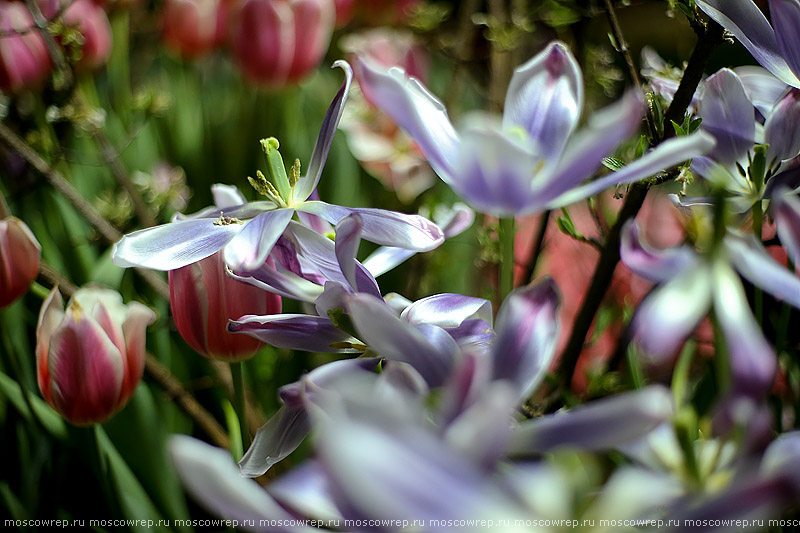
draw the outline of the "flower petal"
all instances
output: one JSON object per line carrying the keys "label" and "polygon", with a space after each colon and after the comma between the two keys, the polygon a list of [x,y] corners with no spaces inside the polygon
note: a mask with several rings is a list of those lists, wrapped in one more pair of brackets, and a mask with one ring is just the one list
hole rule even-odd
{"label": "flower petal", "polygon": [[362,226],[363,226],[361,218],[358,214],[354,213],[343,218],[337,223],[336,228],[335,253],[337,259],[342,273],[353,290],[357,292],[356,273],[356,257],[361,240]]}
{"label": "flower petal", "polygon": [[302,516],[306,516],[320,520],[341,520],[342,516],[333,500],[329,482],[325,473],[317,461],[309,460],[294,468],[270,484],[269,491],[282,505]]}
{"label": "flower petal", "polygon": [[211,186],[211,190],[214,201],[215,207],[219,209],[225,209],[242,205],[247,202],[243,195],[236,186],[218,183]]}
{"label": "flower petal", "polygon": [[401,314],[401,318],[413,324],[420,324],[424,323],[433,324],[443,328],[454,328],[458,326],[464,321],[470,319],[479,319],[491,324],[492,320],[492,305],[488,300],[456,294],[443,293],[431,296],[418,300],[406,308]]}
{"label": "flower petal", "polygon": [[257,477],[264,474],[275,464],[289,455],[299,446],[311,429],[310,420],[304,408],[300,407],[290,407],[283,405],[278,410],[265,424],[258,429],[249,448],[238,464],[241,474],[245,477]]}
{"label": "flower petal", "polygon": [[674,410],[670,390],[656,385],[589,403],[563,413],[558,413],[523,422],[513,433],[509,447],[509,453],[516,455],[538,454],[562,447],[572,447],[585,450],[601,450],[614,448],[618,444],[633,440],[647,433],[671,418]]}
{"label": "flower petal", "polygon": [[702,121],[702,129],[712,134],[716,140],[716,147],[708,156],[724,166],[732,166],[749,152],[754,143],[755,137],[755,116],[753,105],[747,97],[743,84],[736,74],[731,69],[723,68],[708,78],[700,104],[698,114]]}
{"label": "flower petal", "polygon": [[275,243],[287,226],[294,213],[293,209],[276,209],[261,214],[249,221],[244,226],[225,246],[223,254],[225,263],[234,271],[240,270],[251,271],[256,269],[264,264]]}
{"label": "flower petal", "polygon": [[454,168],[460,142],[459,137],[452,125],[443,104],[437,99],[416,79],[407,75],[402,69],[394,67],[388,70],[362,55],[356,63],[362,90],[369,100],[409,134],[421,149],[425,157],[442,180],[451,185],[455,181]]}
{"label": "flower petal", "polygon": [[762,67],[756,66],[742,66],[732,69],[741,80],[748,98],[763,116],[767,116],[774,106],[786,92],[787,85],[778,79]]}
{"label": "flower petal", "polygon": [[500,125],[473,115],[463,134],[461,147],[455,167],[455,172],[459,179],[450,185],[458,195],[478,211],[503,217],[526,212],[536,198],[532,193],[532,181],[538,165],[543,166],[547,160],[538,158],[524,140],[500,130]]}
{"label": "flower petal", "polygon": [[331,344],[353,340],[350,335],[335,327],[329,318],[310,315],[294,314],[282,314],[261,316],[253,315],[246,315],[229,323],[228,330],[235,333],[245,333],[275,347],[314,352],[330,353],[353,351],[345,348],[333,348]]}
{"label": "flower petal", "polygon": [[800,130],[797,126],[800,121],[800,89],[791,89],[776,105],[768,116],[764,126],[765,143],[769,144],[767,155],[767,161],[770,165],[774,158],[777,162],[796,157],[800,152]]}
{"label": "flower petal", "polygon": [[773,216],[775,220],[778,235],[782,244],[795,264],[800,264],[800,200],[796,195],[792,194],[786,189],[781,189],[777,193],[772,205]]}
{"label": "flower petal", "polygon": [[631,330],[637,345],[644,351],[649,363],[659,366],[668,363],[679,347],[708,311],[711,300],[710,272],[702,265],[681,274],[654,290],[638,307],[631,322]]}
{"label": "flower petal", "polygon": [[789,67],[796,77],[800,77],[800,34],[798,30],[800,26],[800,3],[796,0],[769,0],[771,20],[774,26],[774,32],[780,52]]}
{"label": "flower petal", "polygon": [[[380,355],[390,360],[405,362],[414,367],[432,387],[442,384],[452,368],[456,354],[451,350],[457,347],[451,337],[452,345],[430,342],[422,332],[410,324],[400,320],[383,301],[372,296],[355,294],[348,303],[348,313],[361,339]],[[436,337],[441,341],[441,336]],[[450,336],[443,332],[446,337]]]}
{"label": "flower petal", "polygon": [[637,91],[630,90],[620,100],[592,115],[589,119],[588,126],[580,132],[570,143],[554,172],[540,175],[533,185],[534,193],[541,197],[539,204],[544,203],[571,189],[592,175],[601,165],[603,158],[609,155],[619,143],[629,138],[640,127],[643,109],[641,97]]}
{"label": "flower petal", "polygon": [[296,274],[285,269],[279,265],[272,267],[266,263],[254,271],[238,274],[228,269],[228,275],[234,279],[263,289],[287,298],[313,303],[323,291],[323,287],[301,277]]}
{"label": "flower petal", "polygon": [[[209,510],[215,514],[231,520],[253,520],[258,524],[260,520],[283,521],[292,524],[297,524],[292,515],[287,512],[265,491],[256,482],[241,477],[229,452],[184,435],[173,435],[168,442],[169,451],[183,484],[190,493]],[[295,526],[289,527],[275,526],[275,532],[312,532],[314,528]]]}
{"label": "flower petal", "polygon": [[764,15],[752,0],[696,0],[697,6],[727,30],[734,34],[760,64],[785,83],[795,86],[800,85],[800,81],[792,72],[783,57],[776,38],[775,32]]}
{"label": "flower petal", "polygon": [[754,236],[738,237],[730,235],[723,242],[737,271],[745,278],[755,285],[770,293],[777,298],[787,302],[800,309],[800,280],[791,272],[772,258]]}
{"label": "flower petal", "polygon": [[550,367],[554,355],[559,330],[558,311],[560,296],[558,289],[552,279],[548,277],[535,284],[515,290],[506,299],[499,310],[495,329],[496,337],[492,345],[494,378],[508,380],[516,386],[519,398],[528,396],[534,390]]}
{"label": "flower petal", "polygon": [[777,359],[774,351],[764,337],[752,314],[742,285],[737,275],[727,263],[718,262],[714,267],[714,311],[724,335],[731,369],[734,393],[761,398],[773,384],[777,367]]}
{"label": "flower petal", "polygon": [[626,165],[619,170],[567,192],[547,204],[548,209],[558,208],[595,195],[612,186],[617,185],[632,183],[653,175],[662,170],[672,167],[693,157],[707,153],[713,148],[715,140],[710,135],[701,131],[689,135],[671,139],[664,142],[640,158]]}
{"label": "flower petal", "polygon": [[352,81],[353,73],[351,66],[345,61],[339,60],[333,63],[334,68],[342,68],[345,74],[345,80],[342,86],[333,99],[324,119],[307,169],[306,175],[300,179],[295,187],[294,192],[296,201],[304,201],[314,192],[319,182],[326,161],[346,103]]}
{"label": "flower petal", "polygon": [[544,50],[516,69],[509,85],[505,101],[503,120],[503,126],[506,131],[519,126],[528,132],[541,157],[559,159],[579,120],[583,106],[583,80],[580,68],[565,44],[561,42],[553,42]]}
{"label": "flower petal", "polygon": [[111,257],[114,264],[123,268],[136,266],[161,270],[174,270],[199,261],[213,254],[221,249],[237,235],[244,227],[240,224],[215,225],[213,218],[182,220],[133,232],[125,236],[113,247]]}
{"label": "flower petal", "polygon": [[634,221],[629,221],[622,230],[620,251],[621,261],[637,275],[655,283],[662,283],[678,275],[683,271],[690,268],[697,263],[696,254],[689,248],[685,246],[680,246],[662,250],[656,250],[641,239],[638,226]]}
{"label": "flower petal", "polygon": [[348,215],[355,213],[362,217],[362,237],[366,240],[378,244],[401,247],[418,251],[429,251],[439,246],[444,240],[444,236],[440,228],[428,219],[418,215],[411,215],[373,208],[351,208],[329,204],[318,201],[309,201],[297,206],[298,211],[316,214],[328,221],[335,224]]}

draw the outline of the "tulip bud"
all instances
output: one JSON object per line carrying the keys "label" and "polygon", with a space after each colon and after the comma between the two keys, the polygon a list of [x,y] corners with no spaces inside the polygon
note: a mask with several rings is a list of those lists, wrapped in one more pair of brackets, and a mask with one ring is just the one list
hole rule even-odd
{"label": "tulip bud", "polygon": [[355,0],[334,0],[336,12],[335,26],[339,28],[343,27],[353,18],[355,6]]}
{"label": "tulip bud", "polygon": [[127,403],[142,376],[145,356],[145,328],[155,320],[156,314],[138,301],[125,305],[117,292],[106,289],[80,289],[75,294],[64,311],[61,293],[55,288],[46,298],[39,316],[36,349],[38,382],[43,398],[67,420],[76,425],[89,425],[107,420]]}
{"label": "tulip bud", "polygon": [[166,47],[185,58],[197,58],[209,53],[217,46],[224,42],[226,35],[227,14],[229,2],[225,0],[167,0],[161,17],[163,39]]}
{"label": "tulip bud", "polygon": [[1,2],[0,7],[0,31],[7,33],[16,31],[23,32],[18,35],[6,35],[0,38],[0,89],[16,92],[24,89],[38,86],[47,78],[53,66],[44,41],[39,31],[31,31],[34,25],[31,15],[23,3],[9,2]]}
{"label": "tulip bud", "polygon": [[75,0],[65,11],[63,17],[65,24],[76,28],[83,36],[84,42],[81,48],[81,57],[75,67],[79,70],[88,71],[97,69],[107,63],[112,47],[112,32],[109,20],[104,10],[91,0]]}
{"label": "tulip bud", "polygon": [[245,0],[233,15],[229,33],[232,52],[247,79],[255,83],[270,87],[279,87],[299,81],[318,65],[327,50],[335,21],[335,8],[332,0]]}
{"label": "tulip bud", "polygon": [[249,358],[265,344],[251,336],[232,334],[227,331],[228,322],[249,314],[264,315],[281,313],[281,300],[279,296],[250,285],[235,280],[227,276],[221,251],[203,260],[169,272],[170,304],[177,329],[186,342],[199,353],[208,357],[229,361],[236,361]]}
{"label": "tulip bud", "polygon": [[0,307],[4,307],[10,304],[26,292],[30,284],[37,277],[41,250],[41,246],[25,223],[13,216],[0,221]]}

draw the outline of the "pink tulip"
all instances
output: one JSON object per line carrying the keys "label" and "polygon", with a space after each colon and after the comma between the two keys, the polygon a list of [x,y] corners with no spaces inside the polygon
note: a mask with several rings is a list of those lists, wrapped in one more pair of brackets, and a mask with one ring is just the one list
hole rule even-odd
{"label": "pink tulip", "polygon": [[110,23],[104,10],[90,0],[75,0],[65,12],[63,16],[65,24],[76,27],[85,40],[81,50],[81,57],[76,66],[77,70],[90,71],[103,66],[108,61],[112,48],[112,33]]}
{"label": "pink tulip", "polygon": [[30,31],[33,26],[33,21],[29,12],[23,3],[11,2],[1,2],[0,7],[0,32],[24,31],[25,33],[0,37],[0,89],[15,92],[25,89],[38,87],[47,77],[52,69],[52,63],[44,41],[39,31]]}
{"label": "pink tulip", "polygon": [[117,292],[106,289],[89,288],[77,290],[64,312],[61,293],[55,287],[45,300],[39,316],[36,348],[38,381],[43,398],[67,420],[76,425],[88,425],[105,421],[122,408],[132,395],[143,373],[145,356],[145,328],[155,320],[156,314],[138,301],[125,305]]}
{"label": "pink tulip", "polygon": [[320,62],[328,48],[335,21],[335,8],[332,0],[244,0],[233,14],[229,29],[230,45],[234,56],[246,78],[257,84],[274,88],[297,82],[309,74]]}
{"label": "pink tulip", "polygon": [[[81,47],[81,55],[75,67],[79,71],[87,72],[100,68],[108,61],[112,48],[112,33],[111,26],[105,11],[102,7],[91,0],[74,0],[66,9],[63,14],[63,20],[66,25],[76,29],[82,36],[84,41]],[[43,14],[49,19],[53,19],[66,0],[39,0]]]}
{"label": "pink tulip", "polygon": [[4,307],[10,304],[25,293],[32,282],[37,276],[41,251],[41,246],[25,223],[13,216],[0,221],[0,307]]}
{"label": "pink tulip", "polygon": [[263,315],[281,313],[281,297],[235,280],[227,276],[220,251],[203,260],[169,272],[170,304],[177,329],[186,342],[199,353],[208,357],[229,361],[236,361],[249,358],[265,344],[250,336],[228,333],[227,328],[229,320],[250,314]]}
{"label": "pink tulip", "polygon": [[354,16],[355,0],[334,0],[336,12],[335,26],[338,28],[345,26]]}
{"label": "pink tulip", "polygon": [[230,4],[229,0],[167,0],[161,18],[163,39],[166,47],[185,58],[196,58],[208,54],[225,41],[226,34],[227,12]]}

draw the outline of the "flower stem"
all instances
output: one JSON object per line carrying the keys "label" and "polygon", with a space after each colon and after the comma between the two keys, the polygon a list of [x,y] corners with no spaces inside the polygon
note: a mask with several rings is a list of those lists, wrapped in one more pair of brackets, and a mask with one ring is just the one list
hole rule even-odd
{"label": "flower stem", "polygon": [[248,432],[244,384],[243,373],[243,362],[232,362],[230,368],[234,391],[234,408],[238,416],[242,442],[242,449],[245,450],[250,446],[250,440]]}
{"label": "flower stem", "polygon": [[514,266],[514,243],[515,221],[513,217],[500,219],[499,232],[501,251],[499,295],[499,300],[501,303],[513,288]]}

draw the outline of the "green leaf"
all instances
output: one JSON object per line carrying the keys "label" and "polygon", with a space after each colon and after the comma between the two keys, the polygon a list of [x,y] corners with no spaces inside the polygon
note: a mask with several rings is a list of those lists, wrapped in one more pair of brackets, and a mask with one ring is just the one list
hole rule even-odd
{"label": "green leaf", "polygon": [[603,158],[602,163],[604,166],[613,171],[617,171],[624,167],[625,163],[621,160],[617,158],[611,157]]}
{"label": "green leaf", "polygon": [[647,136],[641,134],[635,151],[635,158],[637,159],[643,156],[649,147],[649,142]]}
{"label": "green leaf", "polygon": [[154,531],[160,531],[169,532],[168,528],[161,526],[148,527],[142,520],[151,520],[158,524],[163,518],[137,478],[111,441],[102,426],[97,425],[93,428],[101,466],[105,469],[105,473],[110,481],[121,509],[125,517],[136,522],[129,526],[131,531],[144,533]]}
{"label": "green leaf", "polygon": [[[46,430],[56,438],[63,439],[67,437],[67,429],[65,423],[58,413],[54,410],[43,400],[37,396],[29,393],[29,399],[33,408],[34,413]],[[10,377],[0,372],[0,393],[6,396],[23,417],[27,420],[33,422],[34,420],[23,396],[23,392],[19,384]]]}
{"label": "green leaf", "polygon": [[235,460],[238,462],[243,455],[243,447],[241,433],[238,416],[233,406],[230,401],[224,400],[222,404],[231,445],[231,452]]}
{"label": "green leaf", "polygon": [[671,123],[677,136],[683,136],[687,135],[687,133],[685,129],[674,121],[670,120]]}

